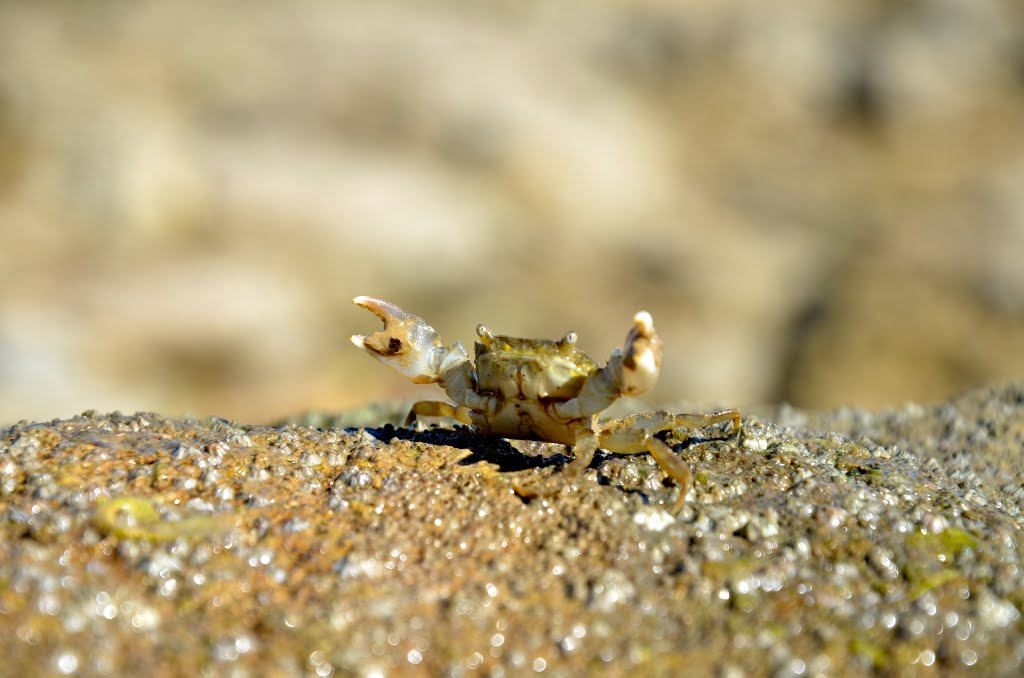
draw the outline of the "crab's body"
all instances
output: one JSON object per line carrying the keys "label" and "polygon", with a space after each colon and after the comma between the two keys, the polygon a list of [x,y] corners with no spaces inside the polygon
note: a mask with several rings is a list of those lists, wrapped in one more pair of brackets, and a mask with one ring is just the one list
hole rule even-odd
{"label": "crab's body", "polygon": [[575,443],[579,419],[564,420],[552,411],[555,405],[577,397],[586,380],[599,368],[587,355],[569,343],[535,339],[525,339],[484,334],[475,345],[476,386],[479,393],[495,398],[495,412],[469,410],[469,416],[476,428],[485,433],[509,438],[541,440],[571,445]]}
{"label": "crab's body", "polygon": [[[418,416],[450,416],[472,425],[482,433],[510,438],[540,440],[574,446],[575,458],[566,473],[572,480],[590,464],[598,447],[622,454],[650,452],[669,476],[682,486],[675,508],[681,507],[690,484],[690,468],[655,434],[674,428],[708,426],[730,420],[738,433],[741,415],[735,408],[707,414],[677,414],[658,412],[600,422],[597,415],[622,395],[638,395],[651,389],[660,373],[661,345],[649,313],[637,312],[623,349],[616,349],[603,368],[575,346],[576,336],[572,331],[559,340],[528,339],[494,335],[481,324],[477,329],[479,340],[475,345],[475,365],[460,343],[444,347],[433,327],[392,303],[370,297],[356,297],[353,302],[376,313],[384,322],[385,330],[366,336],[352,336],[354,344],[418,383],[437,382],[457,405],[435,401],[415,402],[408,421]],[[517,486],[516,491],[525,496],[547,495],[558,488]]]}

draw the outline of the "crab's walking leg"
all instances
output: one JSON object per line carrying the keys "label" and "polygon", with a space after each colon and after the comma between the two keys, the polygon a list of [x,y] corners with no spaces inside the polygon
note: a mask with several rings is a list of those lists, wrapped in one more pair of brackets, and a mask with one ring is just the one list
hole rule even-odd
{"label": "crab's walking leg", "polygon": [[602,449],[621,454],[631,454],[649,452],[666,474],[680,486],[679,495],[672,509],[673,514],[678,512],[684,503],[692,481],[692,474],[689,464],[681,458],[664,442],[656,437],[656,433],[677,428],[700,428],[728,421],[732,421],[736,434],[740,431],[741,417],[738,409],[728,409],[712,413],[696,413],[676,414],[664,411],[635,415],[602,423],[599,444]]}
{"label": "crab's walking leg", "polygon": [[686,501],[692,482],[692,474],[690,465],[675,453],[665,442],[650,434],[645,440],[645,447],[666,474],[675,481],[679,488],[679,494],[671,510],[672,515],[678,513]]}
{"label": "crab's walking leg", "polygon": [[660,412],[655,414],[668,414],[671,418],[672,424],[663,430],[679,428],[704,428],[728,421],[732,422],[733,433],[737,435],[741,432],[741,413],[739,409],[731,408],[709,413],[689,413],[677,414]]}
{"label": "crab's walking leg", "polygon": [[463,406],[457,406],[441,401],[420,401],[413,404],[404,425],[408,426],[414,422],[418,416],[443,417],[449,417],[454,418],[463,423],[468,424],[473,424],[469,414],[470,410]]}
{"label": "crab's walking leg", "polygon": [[598,448],[598,439],[596,434],[589,429],[585,429],[579,435],[573,448],[574,458],[563,471],[542,481],[537,481],[527,484],[513,483],[515,493],[523,497],[546,497],[556,493],[566,486],[574,482],[591,463]]}

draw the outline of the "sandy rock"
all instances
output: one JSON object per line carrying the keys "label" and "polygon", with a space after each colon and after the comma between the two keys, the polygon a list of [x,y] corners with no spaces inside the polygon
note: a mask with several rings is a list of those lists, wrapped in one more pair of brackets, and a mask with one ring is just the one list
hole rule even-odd
{"label": "sandy rock", "polygon": [[976,391],[942,406],[878,413],[839,411],[821,415],[780,408],[768,418],[748,416],[738,440],[673,432],[667,440],[694,466],[696,484],[679,515],[668,514],[677,493],[650,457],[600,454],[578,483],[545,500],[524,501],[509,489],[513,477],[558,472],[571,453],[560,446],[479,438],[467,429],[317,428],[292,424],[270,427],[231,422],[89,412],[69,420],[19,424],[0,432],[0,651],[8,675],[70,674],[219,675],[516,675],[531,671],[554,675],[680,675],[680,671],[729,675],[847,675],[918,672],[1016,674],[1024,657],[1024,571],[1021,557],[1024,384],[1013,383]]}

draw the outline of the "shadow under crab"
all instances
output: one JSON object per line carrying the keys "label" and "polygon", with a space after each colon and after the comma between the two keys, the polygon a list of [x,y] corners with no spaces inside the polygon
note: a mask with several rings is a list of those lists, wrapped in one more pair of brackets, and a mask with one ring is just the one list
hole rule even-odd
{"label": "shadow under crab", "polygon": [[[566,446],[546,441],[509,439],[486,435],[466,426],[397,427],[391,423],[378,427],[368,427],[363,429],[371,436],[385,445],[396,440],[465,450],[471,453],[456,462],[458,466],[467,467],[483,463],[493,466],[498,473],[537,472],[552,468],[555,477],[574,461],[574,456]],[[650,486],[643,488],[643,481],[625,482],[609,463],[624,459],[622,455],[598,449],[587,467],[581,470],[580,475],[588,469],[593,469],[597,474],[596,481],[599,485],[615,487],[624,492],[641,494],[645,504],[660,501],[651,490]],[[697,435],[681,436],[672,431],[664,431],[657,434],[677,454],[699,452],[704,444],[723,441],[720,437]],[[526,502],[543,495],[516,493]],[[671,486],[670,478],[664,477],[656,486],[667,487]],[[555,491],[570,484],[562,483]]]}

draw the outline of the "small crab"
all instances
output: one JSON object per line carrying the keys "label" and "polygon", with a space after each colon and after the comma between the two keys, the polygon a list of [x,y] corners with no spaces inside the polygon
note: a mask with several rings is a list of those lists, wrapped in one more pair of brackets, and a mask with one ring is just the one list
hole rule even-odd
{"label": "small crab", "polygon": [[623,348],[615,350],[602,368],[576,347],[577,336],[573,331],[556,341],[495,335],[483,325],[478,325],[474,365],[460,342],[445,347],[436,331],[420,318],[390,302],[362,295],[352,302],[375,313],[384,322],[384,330],[368,335],[350,337],[355,345],[417,383],[438,383],[456,404],[437,401],[415,402],[405,423],[409,425],[418,416],[446,416],[474,426],[480,433],[516,439],[548,441],[573,446],[575,457],[564,472],[565,482],[514,486],[516,493],[526,497],[551,495],[588,468],[598,448],[621,454],[649,453],[681,489],[672,511],[681,509],[691,483],[691,469],[657,434],[677,428],[705,427],[729,421],[738,435],[742,418],[738,409],[727,409],[711,413],[675,414],[663,410],[600,422],[598,415],[622,395],[640,395],[653,387],[659,375],[663,347],[650,314],[642,310],[635,315]]}

